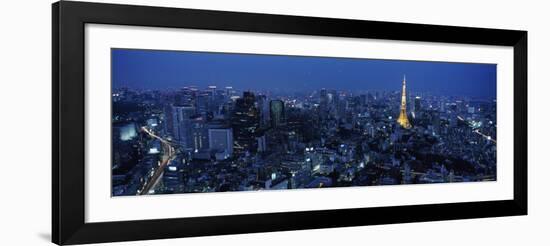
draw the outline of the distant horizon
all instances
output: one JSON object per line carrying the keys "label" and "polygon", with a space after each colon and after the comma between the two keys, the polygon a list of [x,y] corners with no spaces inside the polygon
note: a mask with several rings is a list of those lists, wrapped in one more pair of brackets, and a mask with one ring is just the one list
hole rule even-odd
{"label": "distant horizon", "polygon": [[447,96],[461,96],[482,99],[496,99],[496,64],[390,60],[384,60],[361,58],[345,58],[252,54],[180,51],[125,49],[112,49],[112,88],[131,88],[137,90],[158,90],[163,91],[188,87],[206,88],[213,85],[222,88],[229,86],[238,91],[271,91],[276,93],[287,92],[305,92],[319,90],[323,88],[341,91],[400,91],[403,75],[407,76],[407,90],[411,92]]}

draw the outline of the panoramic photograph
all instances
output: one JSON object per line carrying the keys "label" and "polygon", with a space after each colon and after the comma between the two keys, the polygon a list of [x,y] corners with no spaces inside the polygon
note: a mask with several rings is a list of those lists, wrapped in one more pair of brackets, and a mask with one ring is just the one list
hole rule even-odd
{"label": "panoramic photograph", "polygon": [[111,53],[111,196],[220,192],[259,191],[296,189],[496,181],[497,168],[496,65],[492,64],[329,57],[130,49],[114,48]]}

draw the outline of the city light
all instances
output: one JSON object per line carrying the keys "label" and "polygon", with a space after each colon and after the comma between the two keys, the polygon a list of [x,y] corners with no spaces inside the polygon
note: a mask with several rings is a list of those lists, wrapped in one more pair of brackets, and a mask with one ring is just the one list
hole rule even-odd
{"label": "city light", "polygon": [[[454,89],[432,87],[449,84],[440,76],[428,86],[422,85],[433,69],[423,70],[423,76],[402,64],[386,71],[388,79],[378,81],[374,78],[363,80],[365,84],[338,80],[331,82],[300,81],[299,73],[286,73],[290,68],[284,62],[280,64],[276,83],[266,76],[264,80],[247,78],[246,74],[231,78],[217,78],[231,73],[216,73],[215,64],[210,64],[208,72],[213,76],[201,80],[200,71],[196,78],[179,73],[175,85],[149,90],[128,82],[112,87],[112,196],[216,192],[261,191],[269,190],[462,182],[496,180],[496,118],[496,102],[491,95],[478,97],[458,93],[470,89],[458,90],[460,83],[454,84],[457,94],[445,93]],[[366,65],[355,60],[342,61],[335,58],[313,58],[316,62],[308,63],[307,58],[284,57],[288,63],[307,64],[303,69],[320,64],[354,63]],[[362,69],[345,80],[379,72],[374,70]],[[467,64],[463,66],[484,66],[481,70],[493,75],[493,65]],[[258,63],[242,64],[234,62],[231,68],[253,67]],[[288,85],[286,79],[294,81],[295,87]],[[123,74],[139,81],[140,77]],[[245,60],[252,55],[238,56]],[[447,62],[441,66],[456,66]],[[257,74],[253,68],[247,72]],[[198,57],[209,54],[193,54]]]}

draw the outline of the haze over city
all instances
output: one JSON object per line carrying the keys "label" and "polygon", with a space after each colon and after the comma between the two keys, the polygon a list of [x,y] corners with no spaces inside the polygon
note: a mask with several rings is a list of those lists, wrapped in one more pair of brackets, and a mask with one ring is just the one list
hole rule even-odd
{"label": "haze over city", "polygon": [[496,99],[496,64],[486,64],[437,62],[425,62],[390,60],[289,56],[175,51],[162,51],[119,49],[112,49],[113,88],[128,87],[139,89],[173,89],[192,85],[202,88],[212,85],[220,87],[231,86],[245,90],[308,91],[324,88],[353,91],[358,90],[392,91],[398,89],[397,85],[405,73],[411,82],[407,88],[411,91],[420,91],[434,94],[451,96],[455,95]]}
{"label": "haze over city", "polygon": [[286,56],[233,54],[196,52],[112,49],[112,196],[215,192],[259,191],[337,187],[496,181],[496,159],[496,65],[484,64]]}

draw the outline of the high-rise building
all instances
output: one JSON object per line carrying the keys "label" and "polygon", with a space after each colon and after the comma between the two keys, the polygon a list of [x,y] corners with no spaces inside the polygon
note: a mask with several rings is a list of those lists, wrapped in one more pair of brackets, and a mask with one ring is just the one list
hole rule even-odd
{"label": "high-rise building", "polygon": [[162,178],[162,180],[165,192],[174,193],[182,192],[184,187],[183,176],[183,170],[182,166],[180,162],[176,160],[172,160],[165,166]]}
{"label": "high-rise building", "polygon": [[419,113],[422,109],[421,108],[421,98],[422,97],[416,96],[414,100],[414,109],[415,113]]}
{"label": "high-rise building", "polygon": [[208,125],[205,120],[204,116],[198,116],[200,117],[195,117],[190,120],[190,130],[191,134],[190,147],[196,152],[200,150],[204,150],[209,148],[208,139],[209,141],[208,130]]}
{"label": "high-rise building", "polygon": [[173,135],[175,140],[181,144],[185,148],[192,148],[191,125],[191,117],[196,114],[195,107],[189,106],[173,106],[173,116],[172,116],[174,123],[174,130]]}
{"label": "high-rise building", "polygon": [[137,127],[135,123],[131,122],[127,123],[123,123],[113,124],[112,128],[113,130],[113,136],[117,136],[120,141],[128,141],[133,139],[137,137]]}
{"label": "high-rise building", "polygon": [[271,101],[270,102],[270,106],[271,124],[273,128],[277,128],[284,124],[285,119],[284,110],[284,102],[281,100],[273,100]]}
{"label": "high-rise building", "polygon": [[406,107],[407,109],[406,90],[406,77],[404,76],[403,80],[402,89],[402,93],[400,110],[400,114],[397,120],[398,123],[404,128],[408,129],[412,127],[408,119],[407,114]]}
{"label": "high-rise building", "polygon": [[260,152],[265,152],[267,150],[266,137],[267,136],[264,135],[257,137],[257,144],[258,148],[257,151]]}
{"label": "high-rise building", "polygon": [[259,127],[260,119],[258,110],[255,106],[255,95],[251,92],[244,92],[243,97],[236,100],[235,105],[234,113],[231,119],[231,123],[233,130],[234,142],[235,151],[240,152],[255,152],[257,148],[256,143],[256,137]]}
{"label": "high-rise building", "polygon": [[344,118],[349,106],[349,98],[346,94],[342,93],[340,93],[337,98],[338,98],[338,102],[337,100],[335,107],[336,105],[337,116],[340,118]]}
{"label": "high-rise building", "polygon": [[367,105],[368,101],[369,103],[369,99],[367,95],[366,94],[362,94],[361,96],[360,94],[360,99],[359,104],[360,106],[364,106]]}
{"label": "high-rise building", "polygon": [[211,91],[203,91],[196,96],[196,102],[195,106],[198,114],[204,115],[205,116],[212,112],[212,100],[213,96]]}
{"label": "high-rise building", "polygon": [[260,114],[260,127],[265,128],[269,127],[271,118],[270,115],[270,104],[266,96],[264,95],[259,95],[257,98],[258,105],[258,109]]}
{"label": "high-rise building", "polygon": [[172,110],[173,106],[169,104],[166,104],[164,107],[164,130],[166,134],[173,134],[175,125],[174,124],[173,112]]}
{"label": "high-rise building", "polygon": [[433,133],[435,134],[439,134],[441,129],[441,121],[439,113],[435,112],[434,112],[432,116],[432,120],[431,124],[433,129]]}
{"label": "high-rise building", "polygon": [[220,129],[209,129],[208,131],[209,145],[210,150],[218,152],[223,152],[229,156],[233,154],[233,130],[230,128],[222,128]]}
{"label": "high-rise building", "polygon": [[194,105],[195,101],[196,93],[197,92],[195,88],[189,87],[185,87],[175,93],[174,98],[174,105],[177,106],[190,105]]}
{"label": "high-rise building", "polygon": [[320,94],[319,101],[320,102],[319,107],[319,112],[321,119],[326,119],[328,114],[328,109],[329,99],[328,95],[327,90],[323,88],[323,89],[320,90]]}
{"label": "high-rise building", "polygon": [[173,119],[179,122],[183,121],[183,120],[191,118],[191,116],[195,115],[196,113],[196,108],[192,106],[174,106],[173,109]]}
{"label": "high-rise building", "polygon": [[223,108],[224,103],[226,102],[226,98],[225,91],[223,90],[217,89],[214,93],[211,105],[211,111],[213,112],[214,116],[219,116],[219,118],[222,114]]}
{"label": "high-rise building", "polygon": [[338,107],[340,100],[338,92],[335,90],[329,90],[329,93],[327,94],[328,98],[328,108],[329,114],[332,118],[336,118],[338,113]]}

